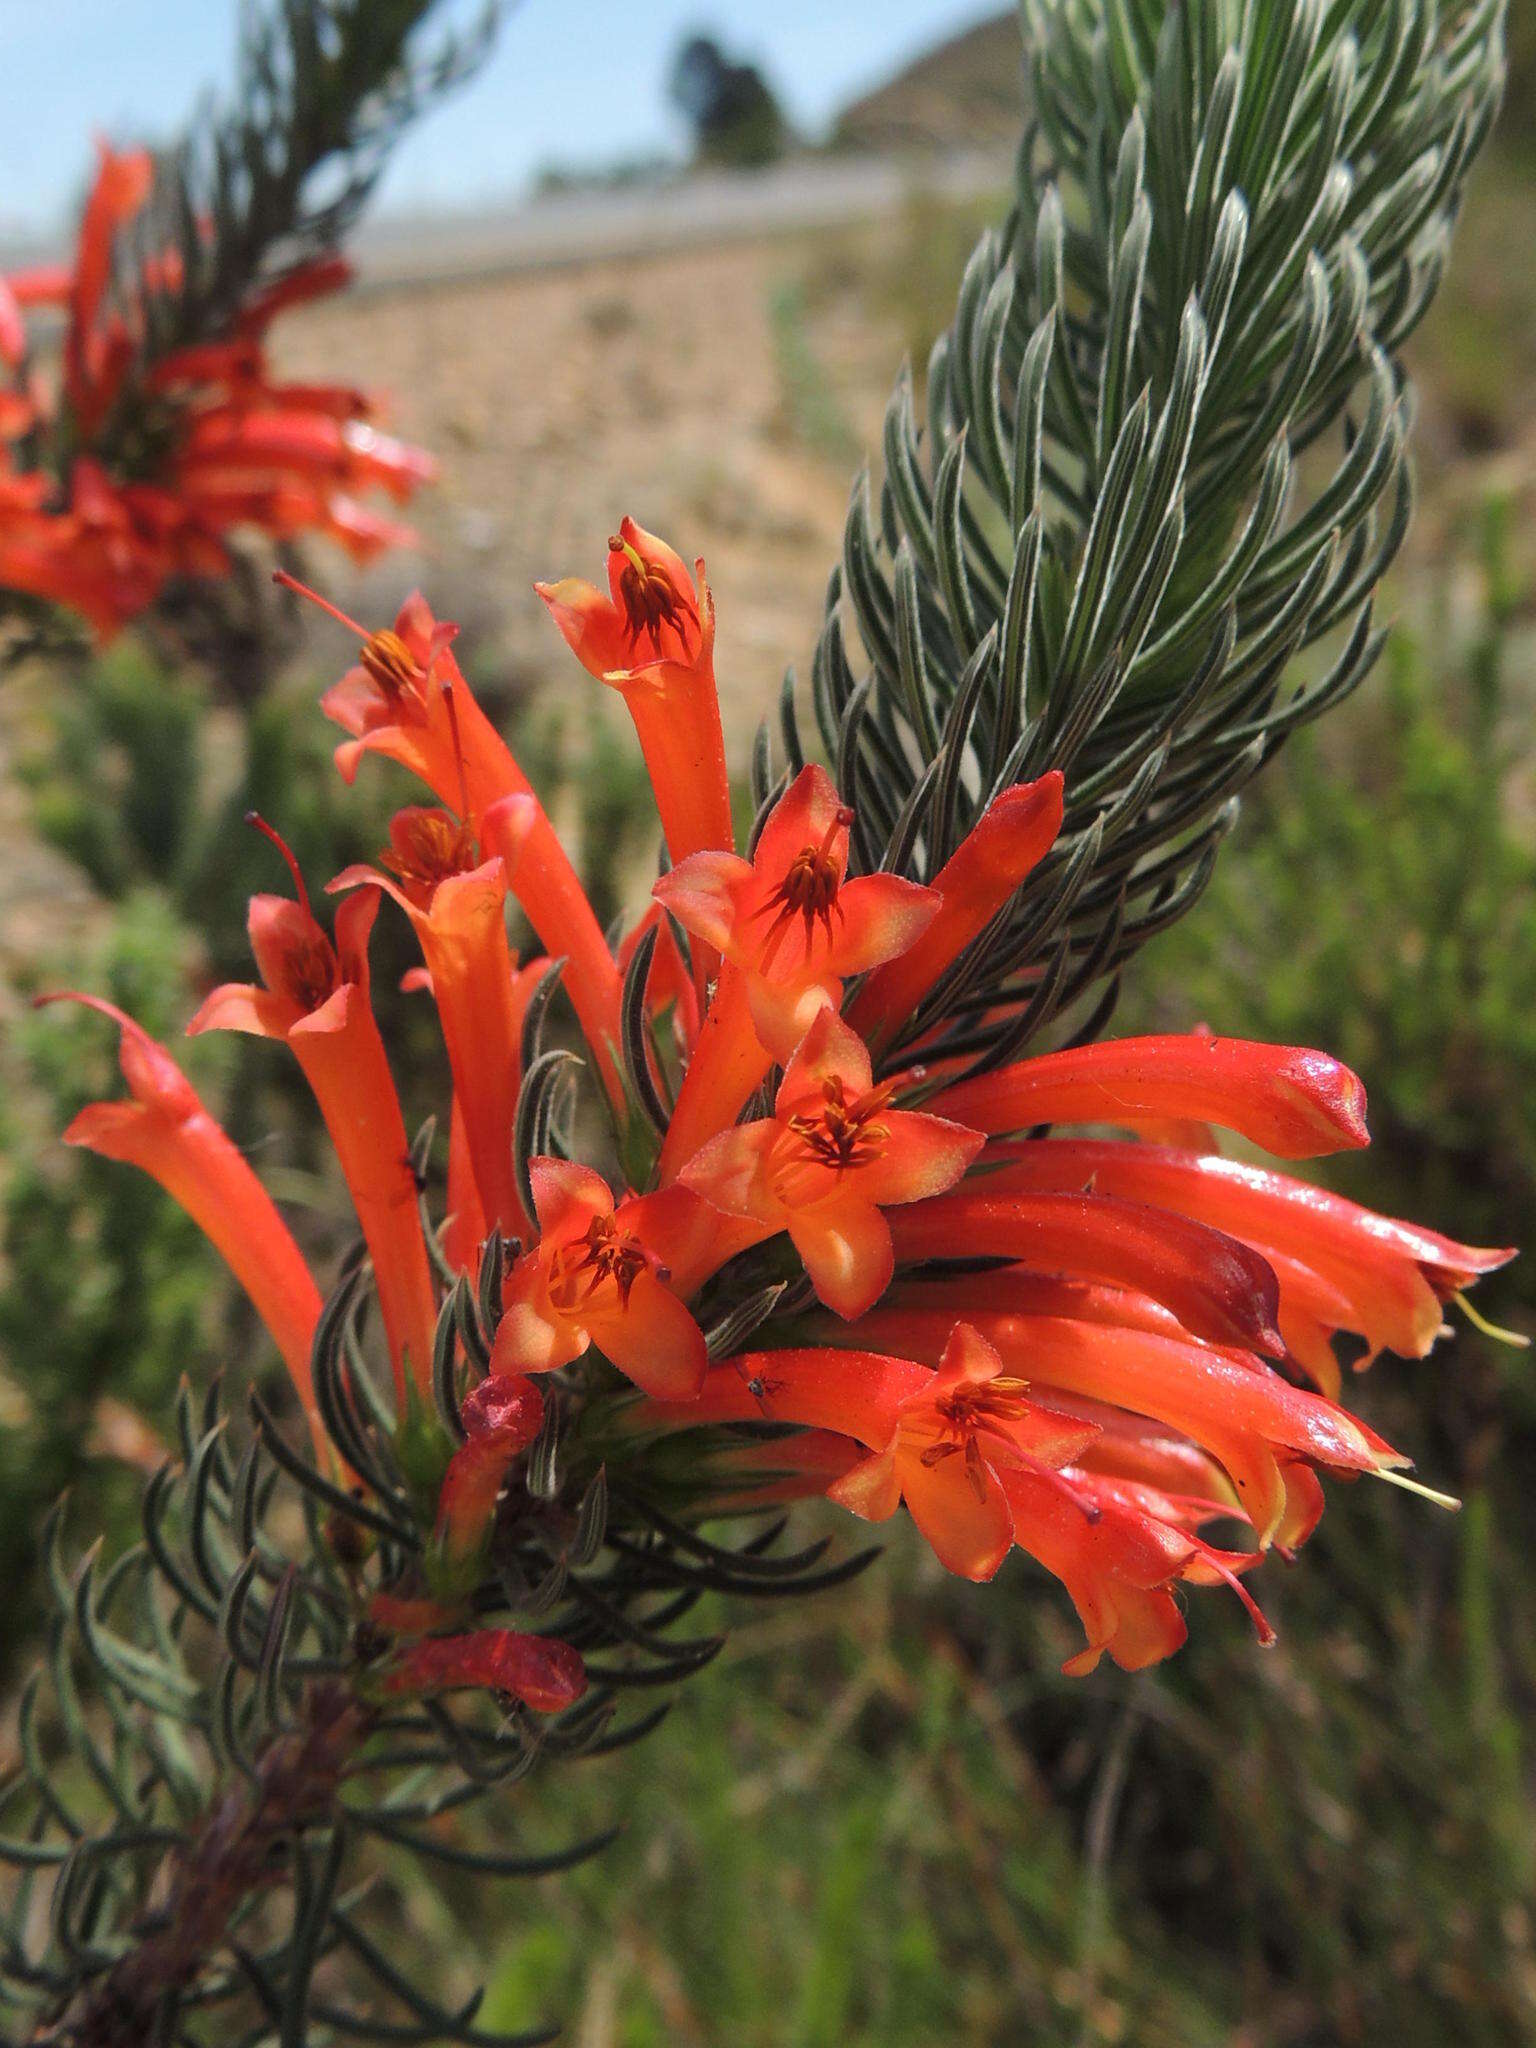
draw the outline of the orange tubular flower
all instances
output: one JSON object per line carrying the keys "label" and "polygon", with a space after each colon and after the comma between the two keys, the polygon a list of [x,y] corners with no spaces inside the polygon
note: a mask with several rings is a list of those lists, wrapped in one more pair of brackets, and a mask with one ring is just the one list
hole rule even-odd
{"label": "orange tubular flower", "polygon": [[[1126,1669],[1140,1668],[1172,1653],[1186,1637],[1171,1585],[1229,1583],[1246,1603],[1263,1642],[1274,1638],[1237,1576],[1259,1561],[1256,1553],[1215,1550],[1196,1533],[1205,1522],[1233,1511],[1227,1500],[1170,1492],[1148,1477],[1122,1474],[1116,1449],[1104,1458],[1106,1429],[1124,1437],[1127,1419],[1088,1403],[1074,1413],[1057,1390],[1010,1377],[997,1353],[974,1328],[952,1324],[937,1372],[901,1355],[829,1349],[744,1354],[713,1367],[696,1404],[645,1403],[632,1418],[641,1430],[744,1420],[794,1421],[807,1433],[756,1453],[760,1467],[783,1468],[755,1493],[721,1492],[722,1506],[792,1498],[817,1490],[868,1519],[885,1519],[903,1502],[942,1562],[962,1576],[989,1579],[1015,1544],[1063,1580],[1084,1623],[1088,1645],[1063,1667],[1071,1676],[1091,1671],[1106,1648]],[[1162,1437],[1141,1469],[1205,1484],[1210,1470],[1193,1446]],[[743,1454],[727,1451],[717,1461],[725,1485]]]}
{"label": "orange tubular flower", "polygon": [[946,1568],[978,1581],[994,1575],[1013,1539],[1012,1519],[997,1480],[999,1471],[1017,1466],[1046,1471],[1071,1461],[1097,1434],[1096,1424],[1040,1407],[1029,1398],[1025,1381],[1004,1376],[996,1354],[970,1329],[958,1324],[939,1373],[903,1355],[868,1351],[801,1349],[743,1355],[712,1368],[695,1403],[648,1403],[636,1412],[635,1426],[670,1428],[724,1421],[791,1421],[853,1440],[871,1453],[827,1487],[828,1496],[868,1520],[888,1520],[904,1499],[914,1520]]}
{"label": "orange tubular flower", "polygon": [[[501,857],[479,864],[471,831],[445,811],[415,807],[398,812],[390,823],[390,849],[379,857],[392,875],[367,866],[350,867],[328,885],[330,892],[360,886],[384,890],[406,911],[420,942],[442,1028],[483,1218],[510,1237],[527,1229],[513,1168],[511,1139],[521,1079],[520,1031],[529,990],[520,986],[507,939],[505,912],[507,882]],[[526,830],[535,807],[530,799],[514,798]]]}
{"label": "orange tubular flower", "polygon": [[1063,777],[1054,769],[1036,782],[1007,789],[994,800],[932,883],[941,907],[917,941],[871,976],[851,1007],[850,1020],[879,1049],[892,1039],[951,963],[978,936],[1055,842],[1063,817]]}
{"label": "orange tubular flower", "polygon": [[989,1183],[995,1188],[1036,1190],[1085,1186],[1131,1202],[1154,1203],[1168,1213],[1232,1233],[1276,1265],[1282,1316],[1289,1304],[1326,1330],[1344,1328],[1364,1338],[1372,1357],[1384,1348],[1405,1356],[1426,1356],[1442,1329],[1441,1306],[1474,1280],[1509,1262],[1514,1250],[1467,1246],[1419,1226],[1378,1214],[1338,1196],[1270,1170],[1216,1157],[1113,1142],[1048,1140],[998,1147],[1000,1167]]}
{"label": "orange tubular flower", "polygon": [[91,1103],[79,1112],[63,1134],[66,1142],[139,1167],[177,1201],[220,1252],[270,1333],[293,1379],[323,1465],[335,1460],[316,1407],[311,1379],[311,1343],[322,1300],[304,1259],[272,1201],[235,1145],[214,1119],[171,1056],[116,1006],[92,996],[66,992],[37,998],[39,1005],[65,1000],[78,1002],[110,1019],[119,1028],[119,1060],[132,1100]]}
{"label": "orange tubular flower", "polygon": [[488,1629],[469,1634],[430,1637],[401,1652],[385,1683],[391,1693],[413,1693],[473,1688],[507,1694],[539,1713],[561,1712],[581,1698],[588,1687],[581,1656],[567,1644],[551,1638],[504,1629]]}
{"label": "orange tubular flower", "polygon": [[1294,1544],[1307,1530],[1315,1492],[1304,1480],[1293,1486],[1292,1475],[1303,1463],[1342,1473],[1391,1474],[1411,1463],[1345,1410],[1286,1380],[1256,1359],[1226,1354],[1179,1337],[1052,1316],[1000,1312],[974,1306],[958,1287],[952,1305],[879,1307],[858,1324],[856,1334],[872,1346],[898,1342],[909,1355],[934,1363],[941,1356],[961,1301],[967,1316],[1014,1372],[1027,1372],[1038,1397],[1049,1404],[1059,1391],[1160,1421],[1200,1445],[1226,1473],[1260,1543]]}
{"label": "orange tubular flower", "polygon": [[542,1396],[529,1378],[496,1374],[474,1387],[461,1405],[466,1438],[450,1461],[439,1493],[436,1536],[443,1555],[456,1568],[476,1558],[488,1540],[498,1497],[510,1463],[537,1438],[545,1416]]}
{"label": "orange tubular flower", "polygon": [[939,911],[936,893],[887,873],[846,880],[850,818],[824,769],[807,766],[768,817],[751,863],[729,853],[697,853],[658,881],[653,893],[683,926],[722,956],[725,962],[663,1145],[660,1168],[663,1181],[673,1180],[705,1142],[730,1123],[774,1060],[788,1060],[820,1009],[840,1007],[844,977],[881,964],[910,947]]}
{"label": "orange tubular flower", "polygon": [[1364,1090],[1353,1072],[1326,1053],[1195,1034],[1105,1041],[1038,1056],[961,1083],[929,1099],[929,1107],[989,1133],[1019,1132],[1042,1123],[1103,1123],[1138,1130],[1183,1118],[1225,1127],[1279,1158],[1303,1158],[1368,1145]]}
{"label": "orange tubular flower", "polygon": [[732,848],[733,833],[728,776],[713,663],[715,613],[702,558],[696,563],[697,587],[677,553],[626,516],[608,545],[608,596],[581,578],[534,585],[568,644],[589,673],[621,692],[630,712],[650,777],[673,864],[697,852]]}
{"label": "orange tubular flower", "polygon": [[1218,1552],[1181,1524],[1176,1507],[1147,1489],[1118,1485],[1075,1467],[1051,1478],[1013,1467],[998,1475],[1012,1515],[1016,1543],[1063,1583],[1085,1628],[1087,1645],[1062,1664],[1067,1677],[1091,1674],[1106,1650],[1123,1669],[1138,1670],[1160,1661],[1181,1647],[1189,1631],[1170,1586],[1180,1581],[1197,1584],[1228,1583],[1246,1604],[1262,1644],[1272,1644],[1275,1635],[1236,1576],[1257,1561],[1251,1554]]}
{"label": "orange tubular flower", "polygon": [[117,381],[127,360],[121,339],[97,323],[111,273],[114,240],[121,226],[141,210],[150,193],[154,172],[152,155],[142,148],[119,152],[99,143],[97,174],[86,203],[74,273],[70,285],[64,359],[65,388],[80,435],[89,437],[116,395]]}
{"label": "orange tubular flower", "polygon": [[283,853],[294,879],[298,901],[261,894],[250,901],[249,933],[263,985],[227,984],[211,992],[187,1029],[231,1029],[285,1041],[298,1059],[326,1122],[372,1258],[402,1415],[407,1378],[429,1393],[436,1306],[412,1163],[393,1080],[371,1007],[366,943],[380,898],[376,888],[358,892],[337,910],[335,946],[314,918],[298,864],[272,828],[254,820]]}
{"label": "orange tubular flower", "polygon": [[891,1435],[876,1453],[829,1486],[828,1497],[868,1520],[888,1520],[902,1502],[946,1569],[973,1580],[991,1579],[1015,1540],[1015,1521],[1002,1475],[1014,1467],[1038,1472],[1070,1462],[1096,1435],[1095,1425],[1039,1407],[1028,1396],[1026,1380],[1006,1376],[996,1351],[963,1322],[954,1327],[937,1371],[899,1403]]}
{"label": "orange tubular flower", "polygon": [[883,1293],[895,1269],[891,1235],[881,1208],[934,1195],[955,1184],[985,1141],[981,1134],[935,1116],[890,1108],[891,1084],[873,1087],[870,1057],[861,1041],[831,1009],[820,1012],[787,1068],[771,1118],[722,1132],[683,1169],[682,1182],[724,1212],[756,1219],[765,1237],[787,1229],[821,1300],[848,1319],[864,1313]]}
{"label": "orange tubular flower", "polygon": [[[1252,1248],[1210,1225],[1105,1192],[1002,1193],[1002,1178],[989,1172],[983,1184],[987,1192],[958,1191],[909,1207],[891,1219],[897,1255],[902,1261],[998,1257],[1146,1293],[1172,1311],[1187,1331],[1214,1344],[1238,1345],[1277,1354],[1284,1348],[1276,1323],[1279,1290],[1271,1268]],[[1074,1190],[1092,1182],[1086,1175],[1072,1184]]]}
{"label": "orange tubular flower", "polygon": [[665,1399],[688,1399],[698,1391],[707,1367],[705,1336],[671,1286],[665,1247],[639,1201],[616,1205],[607,1182],[590,1168],[543,1157],[529,1163],[540,1235],[537,1245],[514,1264],[505,1279],[502,1316],[493,1348],[492,1369],[495,1374],[535,1373],[555,1369],[583,1355],[593,1343],[642,1389]]}
{"label": "orange tubular flower", "polygon": [[[336,763],[345,781],[353,781],[363,755],[374,753],[404,765],[470,825],[487,853],[504,857],[510,886],[550,954],[567,958],[566,985],[613,1105],[623,1112],[624,1092],[614,1051],[619,1036],[620,978],[606,940],[557,833],[512,754],[478,704],[448,649],[457,626],[435,620],[424,600],[414,592],[400,609],[393,627],[371,635],[323,599],[283,575],[278,579],[314,601],[363,640],[360,662],[320,700],[325,714],[353,736],[336,748]],[[508,798],[523,799],[533,810],[505,806]]]}
{"label": "orange tubular flower", "polygon": [[[79,610],[104,639],[152,604],[172,576],[219,577],[233,567],[225,539],[236,527],[256,527],[279,542],[309,530],[332,537],[359,561],[415,535],[356,502],[355,493],[381,487],[400,502],[436,472],[429,456],[381,433],[363,417],[374,409],[367,395],[344,387],[277,382],[270,377],[262,343],[266,327],[281,308],[345,282],[346,265],[324,257],[257,294],[214,334],[157,357],[150,308],[155,295],[178,290],[184,264],[179,248],[142,253],[129,238],[152,196],[155,168],[148,152],[103,149],[83,214],[75,263],[0,280],[0,360],[14,367],[27,359],[23,308],[54,304],[66,317],[57,387],[30,376],[24,392],[0,394],[0,434],[31,433],[26,457],[38,467],[39,502],[22,508],[0,498],[0,583]],[[147,416],[153,428],[147,439],[137,428]]]}
{"label": "orange tubular flower", "polygon": [[455,1272],[471,1273],[489,1229],[479,1194],[462,1108],[456,1097],[451,1108],[446,1188],[447,1218],[442,1240],[444,1256]]}

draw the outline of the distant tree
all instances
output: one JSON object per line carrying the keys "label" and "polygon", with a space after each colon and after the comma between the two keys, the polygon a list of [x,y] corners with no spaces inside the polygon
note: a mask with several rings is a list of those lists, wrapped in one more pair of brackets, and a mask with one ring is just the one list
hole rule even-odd
{"label": "distant tree", "polygon": [[784,152],[788,130],[784,114],[770,85],[755,64],[733,60],[708,34],[697,34],[684,41],[674,61],[669,83],[669,96],[692,126],[696,160],[739,168],[760,166],[773,161]]}

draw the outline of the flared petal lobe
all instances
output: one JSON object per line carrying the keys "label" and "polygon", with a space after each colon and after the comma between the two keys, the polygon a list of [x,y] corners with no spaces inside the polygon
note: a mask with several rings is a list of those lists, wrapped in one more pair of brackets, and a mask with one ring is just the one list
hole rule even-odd
{"label": "flared petal lobe", "polygon": [[670,1275],[665,1242],[655,1235],[655,1218],[637,1201],[616,1204],[606,1181],[585,1166],[553,1159],[536,1159],[530,1167],[540,1232],[538,1243],[514,1263],[504,1282],[503,1311],[492,1353],[492,1373],[539,1373],[573,1361],[594,1344],[641,1388],[659,1398],[687,1400],[698,1391],[708,1364],[703,1332],[667,1282]]}
{"label": "flared petal lobe", "polygon": [[890,1233],[880,1208],[931,1196],[958,1181],[985,1141],[980,1134],[933,1116],[890,1109],[890,1086],[874,1087],[868,1050],[833,1010],[821,1011],[790,1062],[776,1097],[774,1117],[721,1132],[683,1169],[682,1183],[728,1214],[754,1218],[765,1236],[787,1229],[821,1300],[846,1317],[858,1316],[883,1294],[895,1266]]}
{"label": "flared petal lobe", "polygon": [[983,930],[1049,850],[1060,831],[1063,812],[1063,779],[1056,770],[1036,782],[1007,789],[995,799],[933,881],[938,910],[916,941],[887,959],[861,990],[850,1013],[850,1022],[883,1047],[899,1033],[948,967]]}

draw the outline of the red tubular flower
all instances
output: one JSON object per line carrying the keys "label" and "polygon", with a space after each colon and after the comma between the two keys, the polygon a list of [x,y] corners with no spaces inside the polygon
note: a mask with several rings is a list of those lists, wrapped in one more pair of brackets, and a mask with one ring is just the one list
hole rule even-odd
{"label": "red tubular flower", "polygon": [[461,1104],[455,1098],[451,1108],[448,1163],[446,1180],[447,1220],[443,1236],[444,1256],[455,1271],[469,1274],[474,1269],[478,1251],[488,1234],[489,1228],[480,1198]]}
{"label": "red tubular flower", "polygon": [[[521,1079],[520,1032],[528,991],[520,988],[505,929],[507,882],[501,858],[479,864],[471,830],[444,811],[413,806],[396,814],[390,825],[390,849],[380,857],[393,876],[367,866],[350,867],[328,885],[331,892],[361,886],[384,890],[407,911],[420,943],[440,1018],[483,1217],[509,1237],[527,1229],[513,1169],[511,1140]],[[517,799],[525,832],[536,808],[531,799]]]}
{"label": "red tubular flower", "polygon": [[1039,1399],[1050,1402],[1056,1389],[1160,1421],[1202,1446],[1225,1471],[1260,1542],[1294,1543],[1314,1497],[1309,1487],[1293,1488],[1290,1475],[1301,1462],[1343,1473],[1385,1474],[1405,1469],[1411,1462],[1342,1408],[1286,1380],[1256,1359],[1236,1357],[1181,1338],[1067,1318],[1002,1312],[975,1307],[957,1287],[953,1306],[878,1308],[860,1321],[856,1334],[873,1346],[899,1342],[908,1355],[933,1362],[941,1356],[962,1300],[966,1315],[1014,1372],[1027,1372]]}
{"label": "red tubular flower", "polygon": [[711,1449],[700,1457],[700,1471],[714,1489],[702,1502],[703,1511],[712,1517],[749,1512],[759,1508],[824,1495],[830,1486],[865,1458],[864,1446],[834,1432],[803,1428],[775,1441],[770,1448],[758,1442],[726,1443]]}
{"label": "red tubular flower", "polygon": [[117,152],[99,142],[97,173],[85,206],[70,293],[64,355],[66,392],[81,436],[89,438],[114,397],[117,378],[127,361],[97,320],[111,274],[114,241],[123,224],[137,214],[147,199],[153,182],[153,159],[146,149]]}
{"label": "red tubular flower", "polygon": [[408,1376],[423,1392],[429,1388],[436,1307],[412,1164],[395,1086],[371,1007],[366,943],[380,898],[376,889],[362,890],[338,907],[335,946],[315,920],[297,863],[276,833],[257,820],[288,861],[298,900],[262,895],[251,900],[248,931],[263,985],[226,984],[211,993],[189,1025],[189,1033],[226,1028],[283,1040],[294,1052],[320,1107],[372,1257],[402,1412]]}
{"label": "red tubular flower", "polygon": [[0,277],[0,359],[8,368],[15,369],[21,364],[26,354],[27,340],[24,320],[17,296],[8,280]]}
{"label": "red tubular flower", "polygon": [[487,1629],[468,1634],[428,1637],[401,1652],[386,1680],[386,1690],[397,1694],[475,1688],[510,1695],[538,1713],[558,1713],[578,1701],[588,1688],[585,1670],[577,1651],[555,1639],[504,1629]]}
{"label": "red tubular flower", "polygon": [[955,1184],[985,1142],[981,1134],[931,1115],[890,1108],[891,1085],[874,1088],[869,1051],[834,1011],[822,1010],[790,1062],[776,1097],[774,1117],[724,1131],[685,1167],[681,1181],[723,1212],[755,1219],[766,1237],[787,1229],[821,1300],[847,1318],[861,1315],[886,1290],[894,1268],[891,1234],[881,1208],[933,1195]]}
{"label": "red tubular flower", "polygon": [[999,1474],[1012,1516],[1016,1542],[1064,1584],[1083,1623],[1087,1646],[1063,1662],[1064,1675],[1080,1677],[1094,1671],[1106,1649],[1122,1669],[1140,1670],[1173,1654],[1187,1638],[1187,1625],[1170,1587],[1176,1582],[1230,1584],[1247,1606],[1263,1644],[1273,1643],[1274,1634],[1236,1576],[1255,1562],[1254,1556],[1216,1551],[1178,1523],[1147,1490],[1108,1482],[1078,1468],[1048,1478],[1018,1467]]}
{"label": "red tubular flower", "polygon": [[887,1520],[903,1501],[945,1567],[974,1580],[992,1577],[1012,1543],[1012,1522],[997,1474],[1016,1465],[1045,1470],[1067,1463],[1097,1435],[1096,1424],[1040,1407],[1030,1397],[1025,1381],[1005,1376],[995,1353],[972,1330],[958,1324],[938,1373],[904,1356],[867,1350],[792,1350],[747,1354],[712,1368],[696,1404],[652,1403],[637,1412],[637,1427],[685,1427],[727,1420],[792,1421],[849,1438],[871,1452],[827,1488],[828,1496],[868,1520]]}
{"label": "red tubular flower", "polygon": [[696,588],[681,557],[627,516],[608,543],[608,596],[580,578],[534,585],[566,640],[587,671],[623,694],[645,759],[673,864],[703,850],[729,849],[734,844],[729,785],[713,663],[715,614],[702,558],[696,563]]}
{"label": "red tubular flower", "polygon": [[1003,907],[1059,835],[1063,812],[1063,777],[1054,770],[1033,783],[1004,790],[991,804],[932,883],[939,900],[938,912],[915,942],[869,977],[852,1006],[849,1020],[879,1049],[891,1039],[935,985],[940,976]]}
{"label": "red tubular flower", "polygon": [[[353,737],[336,748],[336,764],[350,784],[364,754],[375,753],[404,765],[471,825],[487,854],[503,857],[510,886],[550,954],[567,958],[566,987],[611,1099],[622,1113],[625,1095],[614,1051],[619,1036],[620,978],[606,940],[552,824],[515,759],[473,696],[448,648],[458,628],[435,619],[420,594],[411,594],[392,627],[371,635],[327,602],[285,576],[278,578],[318,604],[363,640],[360,662],[321,699],[323,711]],[[508,798],[524,799],[534,807],[530,816],[522,805],[504,806]]]}
{"label": "red tubular flower", "polygon": [[1049,1393],[1050,1406],[1098,1423],[1099,1434],[1078,1458],[1078,1467],[1100,1478],[1127,1482],[1156,1491],[1165,1501],[1177,1500],[1197,1513],[1199,1523],[1222,1515],[1246,1520],[1237,1492],[1218,1463],[1190,1438],[1162,1423],[1086,1397],[1074,1397],[1055,1387]]}
{"label": "red tubular flower", "polygon": [[1028,1396],[1026,1381],[1005,1375],[998,1355],[975,1330],[962,1323],[954,1327],[937,1372],[900,1402],[890,1437],[873,1455],[830,1485],[827,1496],[865,1519],[887,1520],[902,1502],[946,1569],[973,1580],[991,1579],[1014,1542],[1015,1530],[1009,1495],[1000,1479],[1011,1468],[1048,1469],[1070,1462],[1096,1435],[1095,1425],[1038,1407]]}
{"label": "red tubular flower", "polygon": [[787,1061],[820,1009],[841,1006],[843,978],[891,959],[913,943],[939,910],[937,894],[889,874],[846,879],[849,813],[822,768],[807,766],[769,816],[751,862],[728,853],[697,853],[658,881],[653,893],[684,927],[722,956],[725,962],[661,1150],[661,1179],[673,1180],[705,1142],[730,1123],[775,1059]]}
{"label": "red tubular flower", "polygon": [[[1511,1260],[1514,1249],[1466,1246],[1420,1226],[1377,1214],[1339,1196],[1265,1169],[1222,1158],[1112,1142],[1053,1140],[998,1147],[1002,1165],[990,1184],[1001,1189],[1042,1189],[1091,1184],[1103,1194],[1146,1203],[1230,1233],[1279,1262],[1281,1311],[1289,1299],[1316,1320],[1364,1336],[1372,1355],[1385,1348],[1404,1356],[1426,1356],[1442,1327],[1441,1305],[1467,1285]],[[1348,1320],[1333,1320],[1333,1305],[1347,1303]]]}
{"label": "red tubular flower", "polygon": [[[965,1577],[988,1578],[1014,1543],[1063,1580],[1084,1623],[1089,1643],[1063,1667],[1073,1676],[1092,1670],[1105,1649],[1127,1668],[1140,1668],[1178,1649],[1186,1629],[1169,1587],[1178,1582],[1231,1585],[1245,1601],[1263,1641],[1273,1635],[1237,1580],[1258,1556],[1214,1549],[1196,1534],[1202,1524],[1232,1510],[1228,1501],[1167,1491],[1151,1477],[1123,1472],[1124,1454],[1112,1444],[1106,1457],[1104,1422],[1114,1414],[1091,1403],[1074,1413],[1057,1390],[1010,1377],[996,1351],[974,1330],[957,1324],[945,1341],[940,1369],[932,1372],[910,1359],[871,1351],[795,1350],[746,1354],[713,1367],[696,1404],[645,1403],[632,1419],[641,1430],[743,1420],[795,1421],[808,1433],[752,1453],[772,1475],[757,1494],[730,1491],[732,1469],[748,1470],[746,1453],[719,1454],[722,1506],[802,1495],[814,1486],[866,1518],[884,1519],[903,1501],[942,1562]],[[1209,1468],[1195,1447],[1155,1438],[1142,1469],[1204,1484]],[[852,1446],[861,1442],[875,1454],[859,1459]],[[1123,1437],[1128,1418],[1113,1419]]]}
{"label": "red tubular flower", "polygon": [[[1251,1247],[1207,1224],[1107,1192],[1002,1193],[999,1176],[988,1173],[984,1192],[959,1191],[901,1210],[891,1220],[897,1256],[901,1261],[998,1257],[1146,1293],[1172,1311],[1188,1332],[1217,1344],[1234,1344],[1278,1354],[1284,1346],[1276,1325],[1278,1287],[1270,1267]],[[1085,1175],[1073,1187],[1094,1183]]]}
{"label": "red tubular flower", "polygon": [[69,1123],[63,1141],[133,1165],[149,1175],[184,1208],[224,1258],[272,1336],[294,1382],[323,1464],[334,1458],[316,1408],[311,1379],[311,1343],[322,1300],[305,1261],[266,1190],[168,1053],[117,1007],[93,996],[65,992],[36,999],[39,1005],[65,1000],[78,1002],[110,1019],[119,1029],[119,1060],[132,1100],[90,1103]]}
{"label": "red tubular flower", "polygon": [[[26,358],[22,307],[58,303],[67,315],[58,390],[29,378],[24,421],[0,400],[0,429],[34,428],[43,501],[20,520],[0,501],[0,582],[81,611],[104,639],[155,601],[170,576],[225,576],[232,566],[223,538],[236,526],[257,526],[278,541],[310,529],[333,537],[359,560],[415,536],[357,504],[353,494],[380,486],[401,501],[435,473],[430,457],[379,432],[360,416],[373,410],[365,395],[343,387],[275,382],[268,374],[260,338],[275,311],[345,280],[345,267],[321,258],[254,299],[224,330],[156,359],[147,308],[155,295],[177,290],[183,269],[179,249],[142,253],[136,275],[124,260],[125,234],[150,199],[154,170],[148,152],[103,150],[84,212],[74,268],[25,274],[0,283],[0,359],[15,365]],[[149,456],[138,446],[132,475],[120,470],[122,433],[148,405],[154,414]],[[67,484],[52,481],[68,465]]]}
{"label": "red tubular flower", "polygon": [[1038,1056],[961,1083],[930,1099],[929,1107],[989,1133],[1022,1131],[1042,1123],[1103,1123],[1138,1130],[1173,1119],[1192,1119],[1231,1130],[1278,1157],[1301,1158],[1368,1145],[1363,1087],[1347,1067],[1324,1052],[1195,1034],[1105,1041]]}
{"label": "red tubular flower", "polygon": [[439,1493],[436,1536],[444,1556],[456,1567],[475,1559],[488,1539],[497,1500],[510,1463],[537,1438],[544,1419],[544,1399],[530,1379],[512,1374],[491,1376],[472,1389],[461,1406],[466,1439],[451,1458]]}
{"label": "red tubular flower", "polygon": [[338,252],[329,252],[287,272],[265,287],[240,311],[235,324],[237,336],[259,338],[277,315],[295,306],[307,303],[341,289],[352,280],[352,267],[346,257]]}
{"label": "red tubular flower", "polygon": [[606,1181],[590,1169],[570,1162],[540,1158],[529,1162],[539,1230],[538,1244],[513,1265],[504,1282],[503,1313],[493,1348],[492,1371],[498,1374],[543,1372],[571,1362],[594,1344],[640,1387],[664,1399],[689,1399],[702,1384],[707,1362],[704,1334],[671,1286],[666,1247],[640,1202],[617,1205]]}

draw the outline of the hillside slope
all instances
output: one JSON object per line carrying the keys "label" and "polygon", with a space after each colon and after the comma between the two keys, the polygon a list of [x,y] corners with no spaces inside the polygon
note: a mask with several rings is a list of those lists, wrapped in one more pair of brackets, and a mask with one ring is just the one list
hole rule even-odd
{"label": "hillside slope", "polygon": [[916,59],[892,79],[849,105],[833,125],[832,146],[837,148],[881,151],[985,146],[1012,143],[1018,135],[1023,78],[1017,11],[1010,8],[989,16]]}

